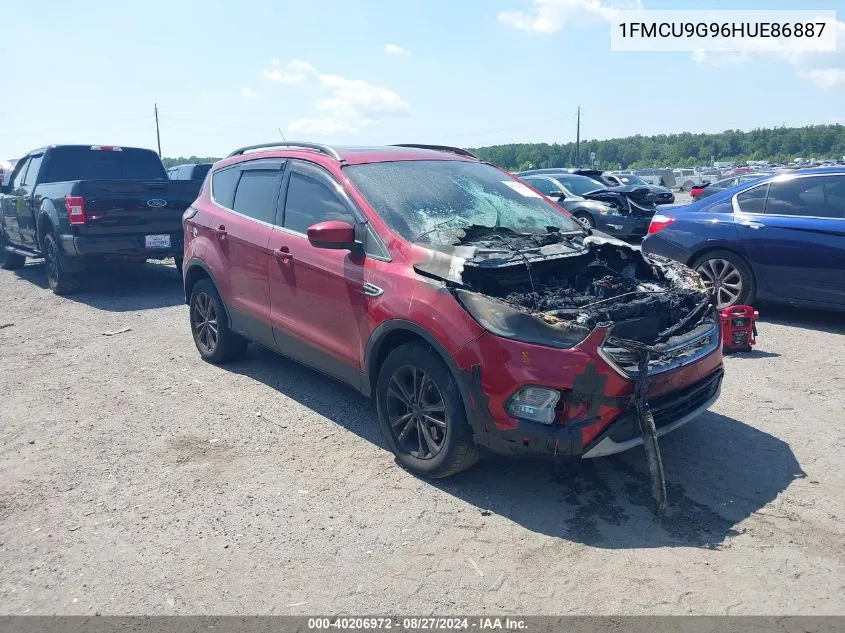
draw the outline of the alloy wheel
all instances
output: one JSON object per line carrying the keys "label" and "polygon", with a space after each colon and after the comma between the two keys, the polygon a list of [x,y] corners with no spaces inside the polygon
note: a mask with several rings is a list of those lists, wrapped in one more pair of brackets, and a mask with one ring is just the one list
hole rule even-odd
{"label": "alloy wheel", "polygon": [[588,229],[592,229],[592,225],[589,218],[586,216],[582,216],[578,215],[580,216],[576,216],[576,220],[584,227]]}
{"label": "alloy wheel", "polygon": [[198,293],[195,299],[191,315],[192,325],[197,343],[203,353],[209,355],[214,353],[217,347],[219,338],[219,325],[218,316],[215,304],[211,296],[207,293]]}
{"label": "alloy wheel", "polygon": [[716,296],[717,307],[720,309],[734,305],[742,294],[743,290],[743,280],[740,272],[735,265],[724,259],[709,259],[702,262],[696,270],[700,275],[707,289]]}
{"label": "alloy wheel", "polygon": [[387,413],[391,431],[399,447],[408,454],[419,459],[431,459],[440,453],[445,444],[448,424],[445,402],[439,389],[424,370],[412,365],[404,365],[395,371],[389,382],[386,401]]}

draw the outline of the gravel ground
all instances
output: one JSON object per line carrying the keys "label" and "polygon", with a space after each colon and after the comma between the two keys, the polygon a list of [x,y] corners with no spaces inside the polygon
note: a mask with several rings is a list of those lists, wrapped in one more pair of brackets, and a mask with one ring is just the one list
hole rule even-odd
{"label": "gravel ground", "polygon": [[625,614],[842,614],[845,610],[845,425],[845,342],[842,316],[764,306],[756,352],[728,359],[723,395],[712,411],[661,441],[669,483],[671,514],[662,524],[653,519],[642,450],[595,461],[561,474],[534,460],[491,459],[448,481],[425,482],[398,468],[380,440],[369,401],[323,376],[252,346],[245,360],[222,368],[201,362],[191,340],[176,270],[156,263],[116,278],[98,277],[80,294],[60,299],[45,289],[41,265],[0,276],[0,614],[190,614],[418,613]]}

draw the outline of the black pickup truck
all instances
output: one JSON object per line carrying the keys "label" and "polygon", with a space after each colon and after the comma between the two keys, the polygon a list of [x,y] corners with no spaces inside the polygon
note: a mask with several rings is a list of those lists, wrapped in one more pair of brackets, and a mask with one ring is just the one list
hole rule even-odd
{"label": "black pickup truck", "polygon": [[76,291],[86,269],[110,259],[141,263],[148,259],[175,258],[177,269],[181,272],[183,245],[181,218],[183,213],[197,197],[201,182],[170,181],[158,154],[148,149],[109,146],[55,145],[34,150],[19,160],[9,182],[0,189],[0,268],[15,269],[24,265],[27,257],[44,259],[49,286],[57,295]]}

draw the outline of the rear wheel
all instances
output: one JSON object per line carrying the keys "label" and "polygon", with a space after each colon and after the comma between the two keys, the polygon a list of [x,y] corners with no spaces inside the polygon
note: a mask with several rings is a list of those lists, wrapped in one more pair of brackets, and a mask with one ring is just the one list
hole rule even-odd
{"label": "rear wheel", "polygon": [[584,212],[574,212],[574,217],[584,228],[591,229],[596,229],[596,224],[592,216]]}
{"label": "rear wheel", "polygon": [[747,263],[739,256],[729,251],[718,250],[707,253],[696,259],[692,266],[700,275],[705,285],[714,296],[719,309],[737,305],[752,304],[755,298],[756,290],[753,274]]}
{"label": "rear wheel", "polygon": [[49,232],[44,238],[44,262],[48,284],[53,293],[57,295],[63,295],[75,292],[79,289],[80,281],[79,273],[71,273],[67,272],[66,257],[60,248],[53,234]]}
{"label": "rear wheel", "polygon": [[688,181],[683,183],[682,190],[687,193],[691,191],[693,187],[693,183],[692,181]]}
{"label": "rear wheel", "polygon": [[181,257],[175,257],[174,260],[176,269],[180,277],[183,277],[183,258]]}
{"label": "rear wheel", "polygon": [[193,288],[190,301],[190,325],[196,346],[202,358],[210,363],[219,364],[238,359],[244,355],[248,341],[229,329],[224,305],[213,283],[208,279],[201,279]]}
{"label": "rear wheel", "polygon": [[420,341],[403,345],[390,352],[380,370],[376,391],[379,421],[384,437],[400,465],[418,475],[430,478],[448,477],[472,466],[478,460],[478,451],[473,441],[464,406],[457,384],[450,371],[432,348]]}
{"label": "rear wheel", "polygon": [[0,268],[7,270],[15,270],[24,266],[26,261],[25,257],[16,253],[12,253],[6,250],[7,241],[4,233],[0,229]]}

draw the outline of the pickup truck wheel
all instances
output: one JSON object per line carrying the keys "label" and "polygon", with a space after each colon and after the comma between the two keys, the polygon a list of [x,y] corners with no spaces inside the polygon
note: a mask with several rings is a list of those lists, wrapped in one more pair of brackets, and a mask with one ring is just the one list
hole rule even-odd
{"label": "pickup truck wheel", "polygon": [[398,347],[389,353],[380,370],[376,390],[377,407],[380,427],[388,445],[400,465],[415,474],[429,478],[441,478],[450,476],[471,467],[478,459],[478,450],[473,440],[461,395],[452,373],[437,354],[427,345],[421,342],[411,342]]}
{"label": "pickup truck wheel", "polygon": [[224,305],[213,283],[208,279],[201,279],[193,288],[190,301],[190,326],[196,346],[203,360],[216,365],[243,357],[248,341],[229,329]]}
{"label": "pickup truck wheel", "polygon": [[177,272],[179,274],[180,278],[183,277],[183,258],[179,257],[175,257],[174,259]]}
{"label": "pickup truck wheel", "polygon": [[7,270],[15,270],[24,266],[26,261],[25,257],[16,253],[12,253],[6,250],[7,241],[5,235],[1,230],[0,233],[0,268]]}
{"label": "pickup truck wheel", "polygon": [[691,191],[693,187],[694,183],[692,181],[688,181],[683,183],[682,190],[687,193]]}
{"label": "pickup truck wheel", "polygon": [[48,285],[55,295],[63,295],[72,293],[78,290],[80,283],[78,274],[72,274],[65,271],[65,256],[62,252],[55,238],[52,234],[48,233],[44,239],[44,261],[47,277]]}

